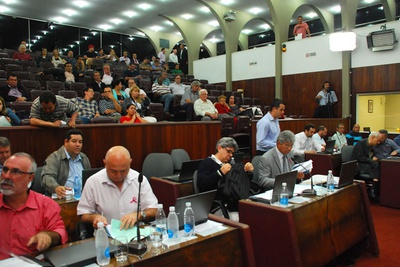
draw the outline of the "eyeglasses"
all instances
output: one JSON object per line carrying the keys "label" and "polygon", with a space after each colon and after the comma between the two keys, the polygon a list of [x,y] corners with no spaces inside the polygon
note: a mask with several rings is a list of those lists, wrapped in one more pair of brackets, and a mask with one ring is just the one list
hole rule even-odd
{"label": "eyeglasses", "polygon": [[14,176],[25,174],[33,174],[33,172],[25,172],[17,168],[11,168],[11,169],[6,166],[3,166],[2,172],[3,174],[7,174],[9,171],[11,175],[16,175]]}
{"label": "eyeglasses", "polygon": [[227,151],[228,154],[232,154],[236,152],[235,151],[227,148],[223,148]]}

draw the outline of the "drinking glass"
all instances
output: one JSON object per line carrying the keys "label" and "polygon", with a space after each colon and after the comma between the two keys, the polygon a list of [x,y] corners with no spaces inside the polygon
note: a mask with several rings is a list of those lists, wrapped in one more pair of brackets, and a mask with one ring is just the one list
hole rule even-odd
{"label": "drinking glass", "polygon": [[128,259],[128,242],[127,237],[123,236],[119,236],[114,239],[115,250],[114,255],[116,259],[117,262],[126,262]]}

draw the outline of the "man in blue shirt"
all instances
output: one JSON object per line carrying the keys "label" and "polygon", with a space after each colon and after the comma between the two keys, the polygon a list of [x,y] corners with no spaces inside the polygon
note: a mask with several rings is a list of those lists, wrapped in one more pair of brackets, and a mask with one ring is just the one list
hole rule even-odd
{"label": "man in blue shirt", "polygon": [[285,109],[285,105],[283,101],[279,99],[274,99],[270,106],[270,110],[257,124],[256,141],[256,145],[257,155],[261,155],[263,154],[272,148],[276,146],[276,141],[278,136],[280,132],[280,128],[278,118],[282,117]]}
{"label": "man in blue shirt", "polygon": [[351,131],[350,132],[346,134],[346,138],[353,138],[353,140],[354,140],[352,144],[348,141],[348,145],[355,145],[357,142],[358,141],[362,140],[362,137],[360,133],[360,125],[356,123],[353,127]]}
{"label": "man in blue shirt", "polygon": [[388,131],[384,129],[380,129],[379,132],[380,138],[379,136],[379,141],[378,145],[374,146],[373,149],[375,157],[380,160],[380,159],[384,159],[389,157],[390,156],[395,156],[399,154],[400,152],[400,147],[392,140],[387,138],[388,136]]}

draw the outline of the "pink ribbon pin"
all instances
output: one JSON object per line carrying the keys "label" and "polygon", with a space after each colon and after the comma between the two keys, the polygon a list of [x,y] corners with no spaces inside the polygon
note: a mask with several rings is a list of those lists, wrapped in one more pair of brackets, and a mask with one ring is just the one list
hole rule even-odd
{"label": "pink ribbon pin", "polygon": [[131,201],[129,202],[131,203],[135,202],[137,205],[137,201],[136,197],[133,197]]}

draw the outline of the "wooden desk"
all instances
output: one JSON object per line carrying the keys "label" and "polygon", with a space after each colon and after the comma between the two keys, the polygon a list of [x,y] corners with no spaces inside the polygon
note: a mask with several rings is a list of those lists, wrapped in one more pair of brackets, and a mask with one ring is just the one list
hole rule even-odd
{"label": "wooden desk", "polygon": [[[227,229],[222,231],[205,237],[199,236],[195,239],[169,247],[168,249],[159,255],[155,256],[152,255],[151,251],[147,252],[141,260],[133,256],[129,256],[130,263],[136,267],[141,266],[189,266],[194,267],[213,266],[217,267],[226,266],[245,266],[243,253],[241,249],[240,230],[226,225]],[[62,249],[70,246],[76,244],[89,241],[94,239],[87,239],[85,240],[63,245],[52,248],[53,249]],[[130,266],[129,262],[125,265],[116,263],[115,258],[112,258],[109,266]]]}
{"label": "wooden desk", "polygon": [[328,170],[332,170],[333,175],[336,176],[340,176],[341,164],[342,164],[341,155],[342,154],[334,154],[336,155],[328,154],[305,154],[305,159],[308,160],[313,160],[313,167],[312,174],[319,174],[326,175],[328,174]]}
{"label": "wooden desk", "polygon": [[239,212],[240,222],[249,225],[251,230],[256,266],[322,266],[328,263],[342,253],[360,242],[364,242],[366,251],[378,255],[379,251],[369,205],[365,184],[361,182],[349,186],[325,197],[317,197],[310,203],[286,209],[245,200],[239,201]]}
{"label": "wooden desk", "polygon": [[400,179],[398,179],[398,174],[400,171],[400,160],[385,159],[380,161],[380,204],[386,206],[396,208],[400,208],[400,194],[398,193],[398,189],[400,186]]}
{"label": "wooden desk", "polygon": [[160,178],[155,177],[151,177],[150,182],[152,189],[158,200],[158,203],[162,203],[166,214],[169,212],[169,207],[174,206],[177,198],[194,194],[193,182],[179,183]]}
{"label": "wooden desk", "polygon": [[76,241],[78,239],[76,229],[78,223],[80,219],[80,218],[77,214],[77,206],[79,201],[74,199],[75,200],[67,201],[65,199],[57,200],[59,199],[55,200],[59,205],[61,209],[60,214],[64,222],[65,227],[68,234],[68,242]]}

